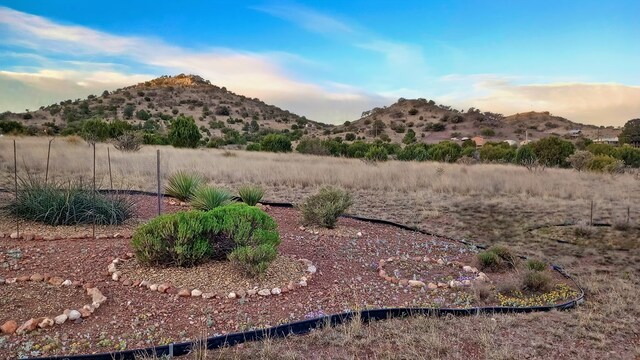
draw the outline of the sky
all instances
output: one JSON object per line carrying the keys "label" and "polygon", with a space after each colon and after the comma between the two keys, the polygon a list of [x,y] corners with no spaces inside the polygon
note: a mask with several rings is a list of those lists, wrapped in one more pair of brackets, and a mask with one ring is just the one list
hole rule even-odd
{"label": "sky", "polygon": [[0,111],[24,111],[68,99],[82,98],[165,75],[196,74],[236,93],[260,99],[314,120],[335,124],[357,119],[364,110],[392,104],[399,98],[427,98],[458,109],[476,108],[508,115],[519,112],[544,111],[582,123],[619,126],[640,115],[640,0],[538,0],[496,0],[316,1],[146,1],[0,0]]}

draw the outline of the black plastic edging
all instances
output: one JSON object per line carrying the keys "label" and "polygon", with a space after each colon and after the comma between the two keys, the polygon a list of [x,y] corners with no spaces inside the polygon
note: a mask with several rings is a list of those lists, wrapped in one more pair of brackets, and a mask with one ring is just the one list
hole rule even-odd
{"label": "black plastic edging", "polygon": [[[206,348],[211,349],[217,349],[250,341],[256,341],[267,338],[278,338],[293,335],[302,335],[320,327],[340,325],[356,318],[365,323],[372,321],[419,315],[434,316],[468,316],[484,314],[522,313],[543,312],[554,310],[566,310],[574,308],[584,301],[585,292],[580,285],[559,266],[552,265],[553,269],[572,282],[579,290],[579,297],[560,304],[545,306],[517,307],[506,307],[500,306],[464,308],[387,308],[345,312],[312,319],[299,321],[263,329],[259,329],[213,337],[206,339]],[[171,344],[162,346],[106,353],[66,356],[41,357],[40,360],[133,360],[142,356],[180,356],[188,354],[202,345],[203,339],[194,341]],[[386,220],[363,217],[352,215],[344,215],[344,217],[368,222],[383,224],[432,236],[437,236],[469,246],[484,247],[474,245],[465,241],[435,234],[416,228]],[[104,193],[114,192],[120,193],[158,196],[157,193],[135,190],[99,190]],[[293,208],[294,204],[263,201],[262,204],[277,207]]]}

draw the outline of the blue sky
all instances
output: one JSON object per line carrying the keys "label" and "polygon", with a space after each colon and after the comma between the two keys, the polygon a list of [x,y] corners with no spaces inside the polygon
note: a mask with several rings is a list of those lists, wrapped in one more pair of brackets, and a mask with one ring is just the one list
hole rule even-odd
{"label": "blue sky", "polygon": [[338,123],[358,118],[361,112],[375,106],[392,104],[398,97],[425,97],[459,108],[473,107],[508,114],[527,111],[548,111],[577,121],[602,125],[622,125],[628,119],[640,116],[640,21],[640,1],[401,1],[299,2],[249,1],[133,1],[87,2],[50,0],[46,1],[0,1],[0,95],[0,110],[21,110],[124,86],[164,74],[195,73],[238,93],[262,99],[315,120]]}

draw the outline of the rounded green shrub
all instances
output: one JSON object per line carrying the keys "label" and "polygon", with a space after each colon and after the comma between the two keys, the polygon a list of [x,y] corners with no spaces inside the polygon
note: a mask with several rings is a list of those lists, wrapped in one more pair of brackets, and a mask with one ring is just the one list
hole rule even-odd
{"label": "rounded green shrub", "polygon": [[514,267],[517,261],[517,257],[514,255],[510,249],[504,246],[497,245],[493,245],[486,250],[494,253],[502,260],[503,260],[508,267]]}
{"label": "rounded green shrub", "polygon": [[339,188],[328,186],[324,186],[315,194],[308,197],[299,207],[302,212],[304,225],[317,225],[329,228],[334,228],[338,217],[344,213],[352,204],[352,199],[350,194],[344,190]]}
{"label": "rounded green shrub", "polygon": [[132,238],[132,245],[139,261],[146,264],[165,266],[193,266],[212,260],[229,259],[252,275],[260,273],[266,269],[275,256],[280,240],[275,221],[267,214],[257,208],[240,203],[215,208],[210,211],[190,211],[158,216],[137,229]]}
{"label": "rounded green shrub", "polygon": [[233,200],[233,195],[226,190],[208,186],[201,186],[195,190],[194,194],[190,201],[191,206],[195,209],[207,211],[222,206],[230,204]]}
{"label": "rounded green shrub", "polygon": [[241,186],[238,190],[238,193],[243,202],[251,206],[255,206],[262,198],[264,195],[264,190],[262,187],[255,185],[251,185],[250,184]]}
{"label": "rounded green shrub", "polygon": [[188,201],[193,197],[197,189],[203,185],[205,181],[201,175],[187,172],[185,171],[178,171],[170,176],[167,184],[165,188],[167,195],[172,196],[182,201]]}

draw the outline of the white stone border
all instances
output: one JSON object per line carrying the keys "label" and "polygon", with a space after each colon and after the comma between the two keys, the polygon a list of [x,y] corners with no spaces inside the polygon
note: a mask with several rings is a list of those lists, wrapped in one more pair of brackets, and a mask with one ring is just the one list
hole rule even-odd
{"label": "white stone border", "polygon": [[124,261],[128,261],[134,258],[134,253],[128,253],[122,258],[115,258],[108,266],[107,271],[112,280],[119,282],[124,286],[144,287],[151,291],[179,296],[180,297],[201,297],[205,299],[216,298],[227,298],[231,299],[248,297],[253,296],[260,296],[264,297],[272,295],[279,295],[302,287],[306,287],[308,283],[317,272],[317,268],[310,260],[302,258],[296,260],[306,265],[305,274],[298,279],[297,282],[292,281],[280,287],[275,287],[271,289],[267,288],[260,289],[256,287],[249,289],[241,289],[234,291],[222,296],[213,292],[204,292],[198,289],[180,288],[173,287],[171,283],[167,282],[159,283],[152,283],[146,280],[135,280],[127,279],[117,267],[118,264]]}
{"label": "white stone border", "polygon": [[[412,257],[397,257],[390,257],[379,261],[377,269],[378,275],[382,278],[387,281],[405,286],[409,286],[419,288],[426,287],[431,290],[434,290],[438,288],[453,288],[469,286],[474,282],[489,282],[489,279],[485,273],[479,271],[477,268],[466,265],[456,261],[448,262],[441,258],[437,259],[430,258],[427,256],[422,257],[418,256]],[[427,284],[421,281],[409,279],[401,279],[387,275],[385,268],[386,264],[396,261],[407,261],[407,260],[427,262],[444,266],[450,266],[460,268],[462,271],[471,273],[476,275],[473,280],[466,280],[460,281],[456,280],[452,280],[447,283],[436,283],[430,282]]]}

